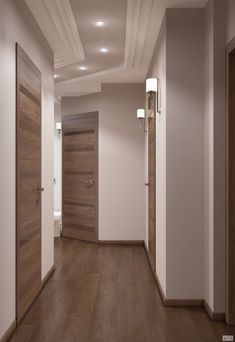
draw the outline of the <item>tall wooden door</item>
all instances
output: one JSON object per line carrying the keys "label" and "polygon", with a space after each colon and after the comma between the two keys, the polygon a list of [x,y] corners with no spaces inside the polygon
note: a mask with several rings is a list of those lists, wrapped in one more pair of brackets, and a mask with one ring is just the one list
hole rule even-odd
{"label": "tall wooden door", "polygon": [[156,179],[155,181],[156,175],[156,160],[155,156],[156,152],[155,144],[156,136],[156,121],[155,110],[149,115],[148,122],[148,251],[150,263],[153,271],[155,272],[156,246],[155,236],[156,222],[155,224],[156,218],[156,213],[155,215],[156,207]]}
{"label": "tall wooden door", "polygon": [[235,325],[235,39],[233,43],[234,49],[230,52],[229,57],[229,99],[228,142],[228,219],[227,252],[227,295],[226,316],[226,320],[228,324]]}
{"label": "tall wooden door", "polygon": [[63,134],[63,173],[62,180],[63,186],[62,195],[63,199],[62,208],[62,236],[87,241],[96,242],[98,238],[98,217],[97,213],[98,203],[98,139],[98,112],[91,113],[80,114],[64,117],[62,126]]}
{"label": "tall wooden door", "polygon": [[39,71],[22,49],[17,45],[16,51],[17,55],[17,89],[16,93],[17,97],[16,112],[16,212],[16,237],[17,259],[17,321],[20,321],[34,300],[41,288],[41,189],[41,90],[41,76]]}

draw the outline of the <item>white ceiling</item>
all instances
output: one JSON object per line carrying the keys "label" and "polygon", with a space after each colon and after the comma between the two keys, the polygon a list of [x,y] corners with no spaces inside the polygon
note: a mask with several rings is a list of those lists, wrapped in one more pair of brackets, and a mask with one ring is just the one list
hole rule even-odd
{"label": "white ceiling", "polygon": [[[101,91],[101,83],[137,83],[144,82],[164,14],[166,8],[177,7],[204,7],[208,0],[69,0],[25,0],[35,18],[53,50],[55,57],[55,85],[56,95],[63,96],[79,96]],[[104,27],[95,26],[96,21],[104,21]],[[99,50],[104,47],[108,50],[105,54]],[[86,70],[80,70],[81,66]]]}

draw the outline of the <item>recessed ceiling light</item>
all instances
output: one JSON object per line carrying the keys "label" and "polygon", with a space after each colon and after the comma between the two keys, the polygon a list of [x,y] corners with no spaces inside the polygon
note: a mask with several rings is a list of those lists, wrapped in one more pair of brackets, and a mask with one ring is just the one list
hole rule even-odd
{"label": "recessed ceiling light", "polygon": [[103,53],[107,53],[108,51],[108,49],[106,48],[102,48],[99,50]]}
{"label": "recessed ceiling light", "polygon": [[80,65],[79,70],[87,70],[87,67],[85,66],[81,66]]}
{"label": "recessed ceiling light", "polygon": [[95,24],[97,27],[103,27],[105,24],[105,22],[103,21],[96,21]]}
{"label": "recessed ceiling light", "polygon": [[56,79],[60,76],[58,74],[54,74],[54,78]]}

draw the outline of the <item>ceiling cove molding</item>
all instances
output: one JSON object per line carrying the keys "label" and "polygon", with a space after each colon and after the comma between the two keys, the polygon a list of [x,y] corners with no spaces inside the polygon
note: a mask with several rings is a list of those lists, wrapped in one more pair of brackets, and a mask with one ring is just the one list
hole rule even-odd
{"label": "ceiling cove molding", "polygon": [[60,81],[55,83],[57,85],[62,85],[71,84],[71,85],[75,83],[84,81],[91,80],[97,77],[101,77],[101,79],[103,75],[104,76],[113,72],[125,70],[123,66],[118,66],[113,68],[100,71],[83,76],[72,78],[64,81]]}
{"label": "ceiling cove molding", "polygon": [[27,4],[54,53],[54,68],[57,69],[80,61],[85,59],[85,55],[75,20],[69,0],[25,0]]}
{"label": "ceiling cove molding", "polygon": [[148,68],[153,52],[155,46],[157,35],[156,24],[157,12],[159,9],[154,0],[128,0],[127,13],[126,35],[125,56],[125,66],[134,68],[135,67],[144,67]]}

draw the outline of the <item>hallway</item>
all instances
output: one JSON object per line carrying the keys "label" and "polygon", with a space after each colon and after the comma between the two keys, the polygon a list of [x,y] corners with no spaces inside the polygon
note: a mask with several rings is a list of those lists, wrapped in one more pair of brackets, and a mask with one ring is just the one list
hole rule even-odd
{"label": "hallway", "polygon": [[203,310],[199,308],[186,309],[164,308],[157,290],[143,247],[139,246],[118,246],[89,244],[71,240],[57,238],[55,244],[55,272],[13,335],[11,342],[71,342],[75,341],[84,342],[93,341],[112,342],[151,342],[212,342],[221,341],[224,333],[235,334],[235,328],[226,327],[223,323],[216,323],[211,321]]}

